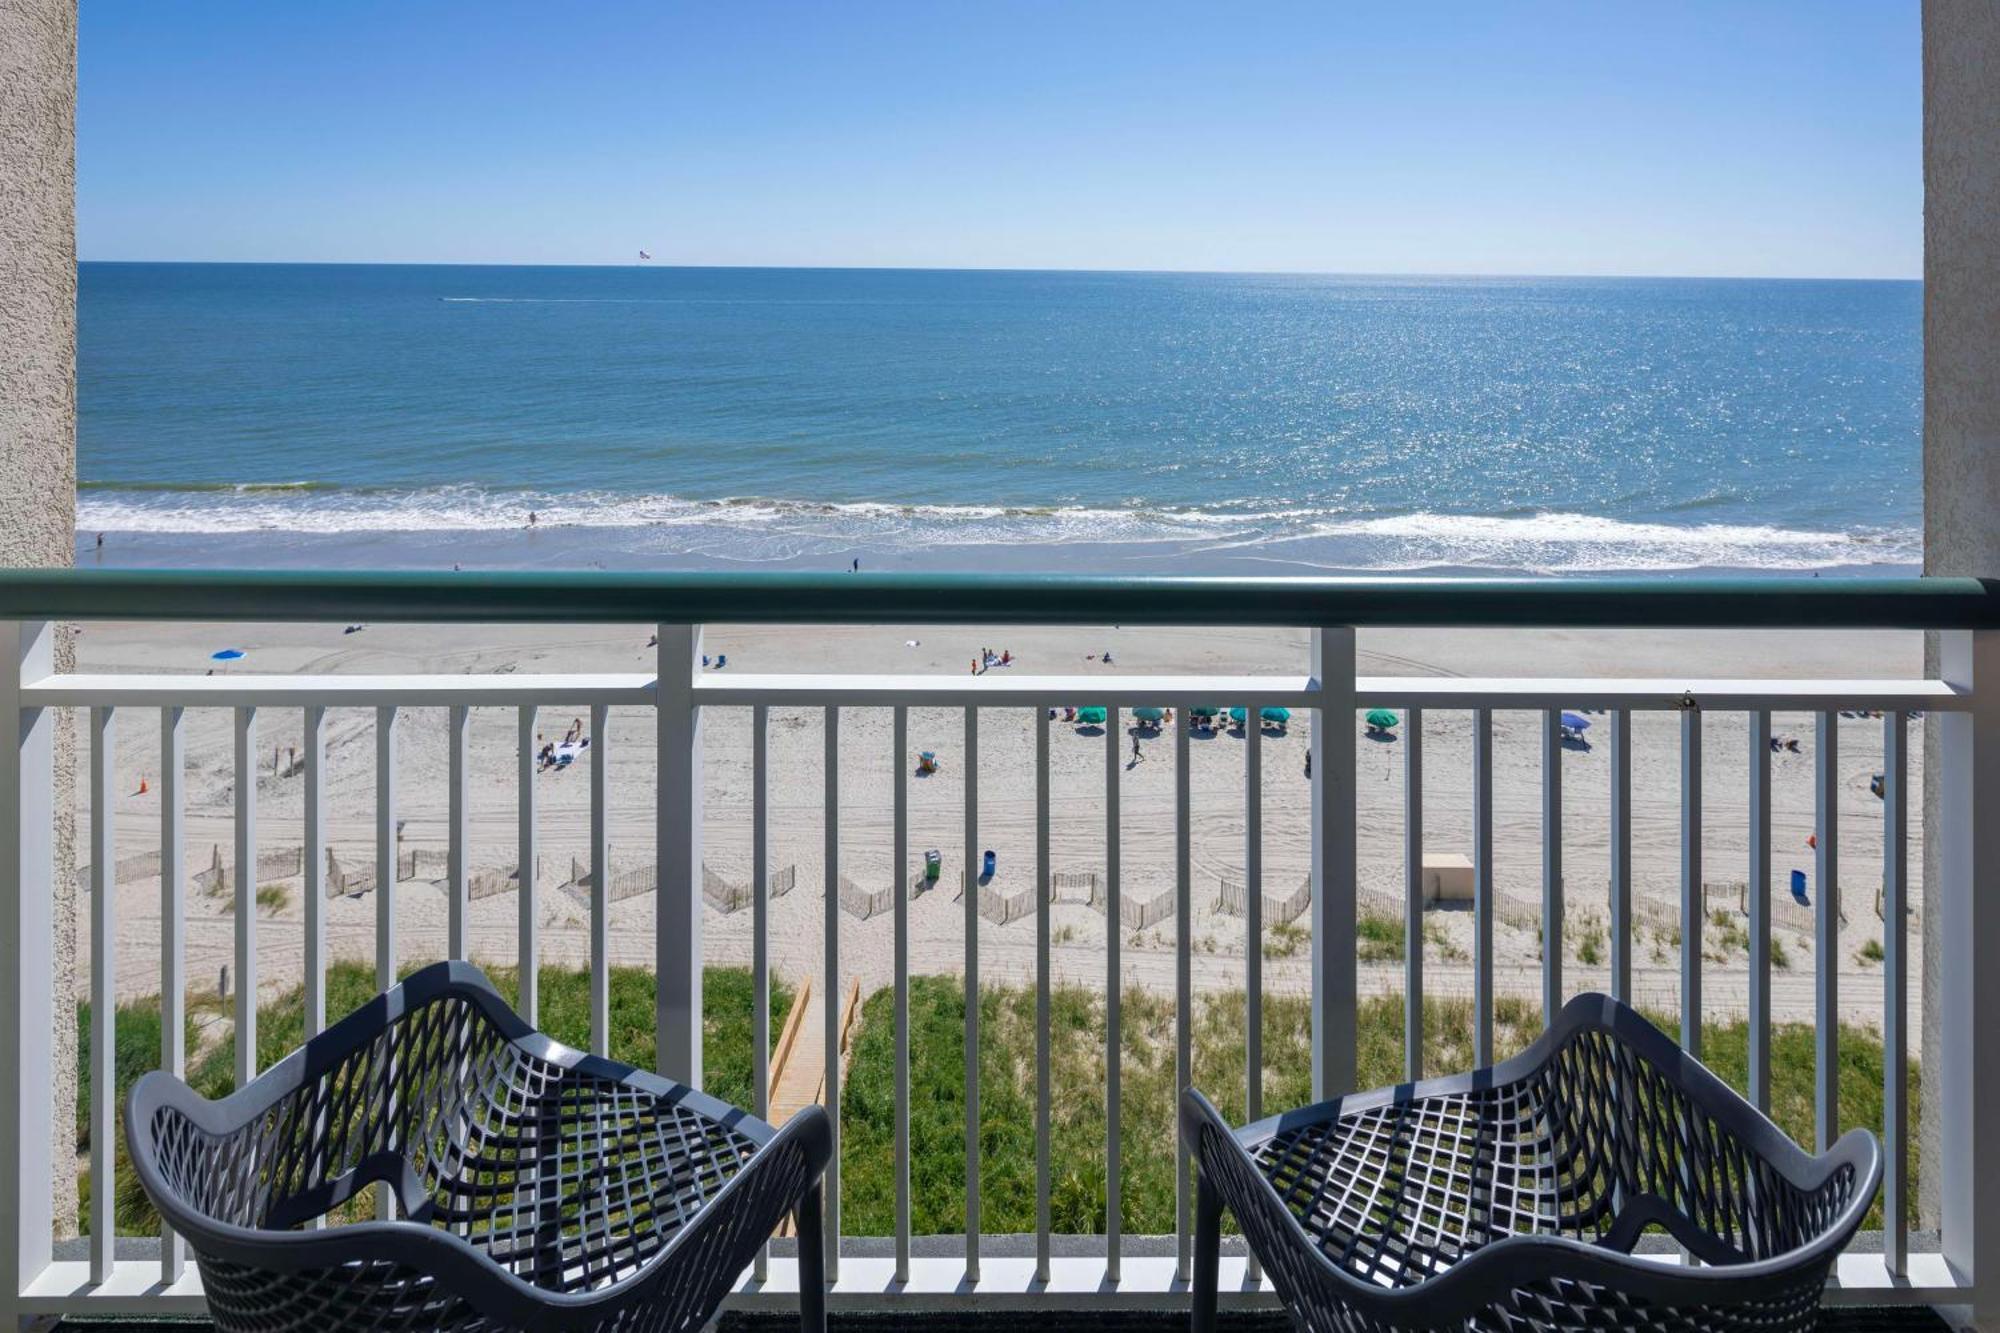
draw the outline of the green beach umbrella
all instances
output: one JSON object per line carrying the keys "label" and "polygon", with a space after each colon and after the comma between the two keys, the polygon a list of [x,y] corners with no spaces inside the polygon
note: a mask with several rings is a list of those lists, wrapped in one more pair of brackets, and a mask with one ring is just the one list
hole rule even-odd
{"label": "green beach umbrella", "polygon": [[1376,708],[1368,711],[1365,715],[1365,721],[1368,726],[1378,728],[1387,729],[1396,727],[1400,720],[1398,714],[1391,710],[1380,708]]}
{"label": "green beach umbrella", "polygon": [[1241,723],[1246,722],[1247,714],[1247,709],[1241,706],[1236,706],[1228,709],[1228,715],[1232,722]]}
{"label": "green beach umbrella", "polygon": [[1164,719],[1165,710],[1159,707],[1141,706],[1131,710],[1136,720],[1147,722],[1158,722]]}
{"label": "green beach umbrella", "polygon": [[1077,709],[1076,716],[1078,723],[1086,725],[1103,725],[1107,719],[1107,712],[1105,708],[1100,706],[1086,706]]}
{"label": "green beach umbrella", "polygon": [[1288,723],[1290,718],[1289,710],[1279,706],[1268,706],[1260,709],[1260,717],[1263,721],[1281,724]]}
{"label": "green beach umbrella", "polygon": [[1214,706],[1194,706],[1189,709],[1190,716],[1200,717],[1216,717],[1222,710]]}

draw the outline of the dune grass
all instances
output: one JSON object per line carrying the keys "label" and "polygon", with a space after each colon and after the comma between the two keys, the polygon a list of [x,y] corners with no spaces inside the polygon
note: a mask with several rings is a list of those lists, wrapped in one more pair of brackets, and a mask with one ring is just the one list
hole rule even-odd
{"label": "dune grass", "polygon": [[[730,1103],[749,1104],[751,1085],[751,976],[744,968],[710,968],[704,974],[704,1087]],[[122,1103],[132,1081],[159,1065],[161,1017],[158,996],[119,1005],[116,1017],[116,1093],[120,1108],[117,1177],[118,1233],[136,1235],[156,1232],[159,1220],[128,1165],[123,1139]],[[610,1051],[613,1057],[644,1068],[654,1067],[654,987],[652,973],[636,968],[613,968],[610,978]],[[540,1028],[565,1044],[588,1050],[590,995],[587,970],[546,967],[539,970]],[[235,1040],[232,1031],[206,1046],[198,1040],[203,1018],[212,1021],[229,1011],[227,1003],[212,995],[191,1000],[187,1042],[189,1085],[211,1100],[228,1094],[234,1087]],[[258,1068],[268,1068],[303,1043],[304,998],[302,985],[258,1006]],[[327,979],[327,1015],[330,1024],[367,1002],[376,992],[373,967],[345,962],[330,966]],[[79,1005],[79,1090],[76,1141],[79,1153],[89,1150],[89,1004]],[[490,968],[485,973],[511,1005],[518,996],[518,974],[514,968]],[[792,989],[775,981],[771,991],[773,1039],[792,1003]],[[80,1172],[80,1225],[87,1234],[91,1183],[87,1172]]]}
{"label": "dune grass", "polygon": [[[964,990],[958,977],[911,978],[912,1223],[919,1234],[956,1233],[965,1226]],[[991,987],[981,993],[980,1142],[982,1225],[990,1232],[1033,1230],[1036,1150],[1035,1003],[1031,987]],[[1104,997],[1085,988],[1059,987],[1052,995],[1051,1212],[1056,1232],[1101,1234],[1105,1224]],[[1160,1234],[1174,1230],[1174,1017],[1171,999],[1133,989],[1123,999],[1121,1091],[1122,1223],[1130,1234]],[[854,1236],[893,1232],[894,1050],[892,992],[883,989],[865,999],[843,1094],[843,1229]],[[744,969],[712,968],[704,976],[705,1086],[739,1106],[750,1103],[750,976]],[[1245,1120],[1245,996],[1237,990],[1198,998],[1191,1026],[1195,1081],[1233,1122]],[[1309,1102],[1309,1013],[1302,998],[1273,996],[1264,1005],[1265,1112]],[[1809,1024],[1784,1024],[1772,1033],[1773,1118],[1800,1143],[1812,1143],[1814,1032]],[[1882,1047],[1872,1030],[1843,1026],[1840,1039],[1841,1126],[1881,1127]],[[611,1054],[643,1068],[653,1064],[653,980],[647,971],[619,968],[611,976]],[[1401,1080],[1403,1029],[1401,996],[1363,1000],[1358,1025],[1358,1085],[1372,1088]],[[541,974],[541,1027],[579,1049],[589,1042],[589,985],[585,971],[545,967]],[[156,997],[118,1008],[117,1093],[158,1062],[160,1014]],[[1424,1008],[1428,1072],[1471,1067],[1471,1010],[1463,1001],[1432,1000]],[[189,1022],[190,1084],[209,1097],[225,1095],[233,1085],[233,1038],[200,1046],[197,1019],[215,1019],[225,1007],[209,996]],[[259,1067],[267,1067],[299,1045],[303,1029],[303,992],[297,989],[259,1007]],[[1747,1084],[1747,1024],[1706,1024],[1703,1059],[1739,1090]],[[1502,997],[1495,1002],[1495,1051],[1502,1058],[1519,1050],[1540,1030],[1538,1006]],[[372,968],[340,963],[328,971],[329,1020],[351,1011],[375,994]],[[125,1164],[120,1143],[119,1231],[148,1234],[158,1223]],[[88,1148],[88,1005],[78,1006],[81,1096],[76,1130],[79,1153]],[[778,983],[771,993],[774,1038],[794,996]],[[517,989],[511,968],[487,973],[511,1003]],[[1649,1015],[1671,1034],[1678,1024],[1667,1016]],[[1920,1083],[1914,1060],[1909,1075],[1914,1103]]]}
{"label": "dune grass", "polygon": [[[911,1062],[912,1224],[918,1234],[949,1234],[965,1227],[963,983],[952,977],[911,980]],[[1035,1229],[1035,1008],[1032,988],[988,988],[981,997],[979,1162],[983,1228],[995,1233]],[[1101,1234],[1105,1224],[1105,1088],[1103,999],[1099,992],[1064,986],[1051,995],[1051,1219],[1058,1233]],[[1174,1230],[1174,1020],[1171,1000],[1135,990],[1124,995],[1121,1052],[1121,1219],[1128,1234],[1161,1234]],[[884,990],[865,1001],[843,1099],[843,1229],[850,1235],[884,1235],[894,1231],[892,994]],[[1246,1008],[1241,990],[1199,997],[1192,1025],[1193,1080],[1234,1123],[1245,1120]],[[1264,1007],[1264,1113],[1310,1102],[1309,1012],[1302,998],[1270,997]],[[1813,1027],[1786,1023],[1774,1029],[1772,1045],[1773,1119],[1802,1144],[1813,1142]],[[1839,1042],[1841,1126],[1882,1129],[1882,1047],[1873,1031],[1843,1025]],[[1365,1088],[1401,1082],[1403,1025],[1400,995],[1363,1000],[1358,1023],[1358,1085]],[[1471,1068],[1471,1006],[1442,999],[1424,1005],[1428,1073]],[[1732,1087],[1747,1087],[1747,1023],[1705,1024],[1703,1058]],[[1524,1048],[1540,1030],[1539,1006],[1503,997],[1495,1002],[1495,1051],[1502,1059]],[[1664,1029],[1677,1035],[1677,1019],[1649,1014]],[[1912,1060],[1909,1079],[1914,1103],[1920,1083]]]}

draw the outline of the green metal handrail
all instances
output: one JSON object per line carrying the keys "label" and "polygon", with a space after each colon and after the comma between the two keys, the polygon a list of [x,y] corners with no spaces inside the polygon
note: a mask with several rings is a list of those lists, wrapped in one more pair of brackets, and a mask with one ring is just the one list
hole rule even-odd
{"label": "green metal handrail", "polygon": [[1157,577],[758,573],[99,570],[50,569],[0,571],[0,619],[277,622],[950,624],[957,623],[1267,626],[2000,629],[2000,581],[1963,578],[1585,578],[1497,579]]}

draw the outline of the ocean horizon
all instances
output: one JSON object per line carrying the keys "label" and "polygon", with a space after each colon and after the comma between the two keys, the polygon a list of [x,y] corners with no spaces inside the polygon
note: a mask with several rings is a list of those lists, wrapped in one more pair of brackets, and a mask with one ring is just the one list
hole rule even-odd
{"label": "ocean horizon", "polygon": [[1907,573],[1921,562],[1921,284],[1846,280],[1376,277],[952,270],[82,263],[79,267],[79,556],[120,564],[673,568],[826,567],[1266,573]]}

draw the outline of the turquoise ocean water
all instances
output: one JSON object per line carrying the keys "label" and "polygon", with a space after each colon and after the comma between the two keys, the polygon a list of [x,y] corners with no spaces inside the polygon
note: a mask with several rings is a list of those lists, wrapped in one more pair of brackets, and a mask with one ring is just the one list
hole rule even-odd
{"label": "turquoise ocean water", "polygon": [[840,270],[94,264],[80,266],[80,550],[112,562],[661,567],[757,565],[1214,571],[1905,571],[1920,559],[1921,286],[1891,282],[1420,278]]}

